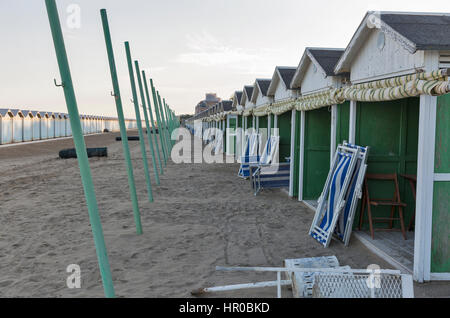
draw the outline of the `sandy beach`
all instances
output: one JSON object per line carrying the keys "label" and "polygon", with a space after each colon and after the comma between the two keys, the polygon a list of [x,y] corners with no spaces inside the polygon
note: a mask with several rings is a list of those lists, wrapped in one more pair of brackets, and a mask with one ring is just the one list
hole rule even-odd
{"label": "sandy beach", "polygon": [[[348,265],[354,268],[365,268],[371,264],[377,264],[384,268],[392,268],[353,238],[348,249],[334,241],[329,249],[324,249],[307,235],[314,214],[299,202],[292,200],[282,191],[265,191],[257,197],[253,196],[249,182],[237,178],[238,165],[168,164],[159,187],[153,182],[154,203],[148,203],[139,142],[130,142],[144,232],[143,236],[136,236],[121,143],[114,140],[118,134],[110,133],[85,137],[88,147],[108,146],[109,157],[90,161],[117,297],[192,297],[190,291],[203,287],[277,279],[275,274],[235,273],[215,272],[215,266],[282,266],[283,260],[290,258],[336,255],[342,265]],[[73,147],[72,139],[59,140],[0,148],[0,297],[104,297],[77,161],[58,159],[58,153],[61,149]],[[415,297],[450,296],[450,283],[433,283],[415,286]],[[260,290],[242,291],[207,295],[211,297],[276,297],[274,287]],[[70,264],[80,264],[82,279],[82,289],[68,289],[66,285],[66,267]],[[283,296],[288,297],[291,293],[284,289]]]}

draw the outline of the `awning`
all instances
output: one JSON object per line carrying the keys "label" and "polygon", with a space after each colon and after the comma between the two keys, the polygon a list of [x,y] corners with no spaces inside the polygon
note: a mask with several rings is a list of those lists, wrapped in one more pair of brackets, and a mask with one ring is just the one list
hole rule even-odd
{"label": "awning", "polygon": [[427,95],[436,96],[446,94],[450,91],[447,73],[446,69],[436,71],[427,73],[424,72],[366,83],[353,85],[347,88],[343,88],[340,94],[344,99],[349,100],[370,102],[395,100],[422,95]]}
{"label": "awning", "polygon": [[261,117],[269,115],[271,113],[270,104],[266,104],[266,105],[261,106],[257,108],[253,109],[253,115],[257,117]]}
{"label": "awning", "polygon": [[286,99],[288,100],[279,101],[274,103],[270,106],[271,112],[272,114],[276,115],[280,115],[284,113],[292,110],[294,106],[295,99]]}
{"label": "awning", "polygon": [[317,93],[300,97],[295,100],[294,104],[296,110],[301,111],[306,111],[320,108],[345,102],[345,99],[341,95],[341,89],[330,89],[328,90]]}

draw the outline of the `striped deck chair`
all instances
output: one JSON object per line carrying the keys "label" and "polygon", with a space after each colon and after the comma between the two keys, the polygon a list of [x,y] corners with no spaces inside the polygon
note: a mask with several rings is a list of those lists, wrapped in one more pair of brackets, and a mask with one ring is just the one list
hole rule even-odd
{"label": "striped deck chair", "polygon": [[217,155],[221,153],[223,153],[223,133],[222,131],[218,131],[220,132],[216,133],[216,138],[214,141],[214,151],[215,155]]}
{"label": "striped deck chair", "polygon": [[258,142],[260,135],[253,132],[248,138],[245,145],[244,155],[241,158],[241,164],[238,176],[242,178],[246,179],[250,178],[250,164],[255,164],[259,163],[260,158],[258,154]]}
{"label": "striped deck chair", "polygon": [[250,165],[250,170],[251,182],[254,193],[256,196],[263,188],[280,188],[289,187],[290,173],[290,163],[279,163],[279,150],[280,136],[271,136],[268,140],[260,161],[257,165]]}
{"label": "striped deck chair", "polygon": [[211,133],[211,130],[210,129],[206,129],[203,134],[203,143],[207,144],[209,141]]}
{"label": "striped deck chair", "polygon": [[353,175],[352,175],[349,188],[345,197],[345,207],[343,211],[340,215],[335,230],[335,237],[347,246],[348,246],[353,226],[354,218],[358,202],[362,196],[362,189],[367,168],[367,162],[369,151],[369,147],[362,147],[346,143],[344,143],[344,146],[356,149],[359,148],[360,152],[357,158],[356,166]]}
{"label": "striped deck chair", "polygon": [[325,247],[328,247],[335,229],[337,221],[342,210],[345,206],[345,197],[355,170],[357,159],[360,153],[360,148],[353,148],[340,145],[337,150],[323,192],[318,201],[318,205],[314,219],[309,234]]}

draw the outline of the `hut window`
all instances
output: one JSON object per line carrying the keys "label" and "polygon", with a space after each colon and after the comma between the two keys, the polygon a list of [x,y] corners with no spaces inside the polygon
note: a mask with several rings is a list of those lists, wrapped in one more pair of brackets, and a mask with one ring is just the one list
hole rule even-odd
{"label": "hut window", "polygon": [[384,49],[385,45],[385,33],[381,31],[380,31],[378,35],[377,44],[378,49],[381,51]]}

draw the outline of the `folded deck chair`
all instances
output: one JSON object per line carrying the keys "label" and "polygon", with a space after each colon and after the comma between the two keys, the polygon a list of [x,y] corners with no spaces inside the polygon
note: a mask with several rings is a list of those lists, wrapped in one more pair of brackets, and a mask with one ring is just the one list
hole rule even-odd
{"label": "folded deck chair", "polygon": [[217,155],[221,153],[223,153],[223,133],[224,132],[220,131],[216,134],[216,138],[214,141],[214,151],[215,155]]}
{"label": "folded deck chair", "polygon": [[280,136],[271,136],[267,141],[264,151],[258,164],[250,164],[250,174],[252,187],[256,196],[263,188],[278,188],[289,187],[290,173],[290,163],[279,163],[279,148]]}
{"label": "folded deck chair", "polygon": [[347,246],[348,246],[353,226],[354,218],[358,202],[362,196],[362,189],[367,168],[367,162],[369,151],[369,147],[362,147],[346,143],[344,143],[344,146],[356,149],[359,148],[360,150],[357,160],[355,169],[351,178],[350,185],[344,200],[345,200],[345,208],[339,216],[334,233],[336,238],[341,241]]}
{"label": "folded deck chair", "polygon": [[250,164],[254,165],[259,163],[260,158],[258,154],[258,143],[260,136],[259,134],[253,133],[248,138],[245,145],[245,149],[244,154],[241,158],[241,164],[238,176],[242,178],[246,179],[250,178]]}
{"label": "folded deck chair", "polygon": [[309,234],[325,247],[328,247],[332,238],[338,219],[342,210],[345,206],[345,198],[353,175],[356,168],[356,163],[361,151],[361,147],[350,147],[339,145],[334,158],[324,189],[318,201],[318,205],[316,212]]}

